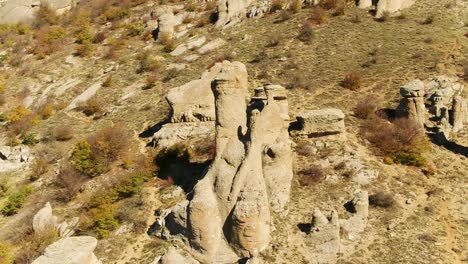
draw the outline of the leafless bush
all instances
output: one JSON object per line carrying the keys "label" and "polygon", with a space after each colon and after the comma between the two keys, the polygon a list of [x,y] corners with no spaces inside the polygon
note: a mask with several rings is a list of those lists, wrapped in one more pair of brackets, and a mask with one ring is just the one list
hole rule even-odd
{"label": "leafless bush", "polygon": [[381,191],[369,196],[369,203],[371,206],[378,207],[386,208],[393,207],[396,203],[395,199],[393,194]]}
{"label": "leafless bush", "polygon": [[355,116],[361,119],[367,119],[373,115],[374,115],[376,110],[377,110],[378,104],[378,100],[376,96],[374,95],[368,95],[355,106],[353,110]]}
{"label": "leafless bush", "polygon": [[362,76],[359,72],[355,72],[355,71],[347,74],[344,79],[341,83],[341,86],[345,88],[354,91],[358,91],[356,90],[360,89],[362,81]]}
{"label": "leafless bush", "polygon": [[298,172],[301,177],[300,180],[300,184],[303,186],[309,186],[317,183],[325,179],[325,174],[321,166],[317,165],[312,165]]}

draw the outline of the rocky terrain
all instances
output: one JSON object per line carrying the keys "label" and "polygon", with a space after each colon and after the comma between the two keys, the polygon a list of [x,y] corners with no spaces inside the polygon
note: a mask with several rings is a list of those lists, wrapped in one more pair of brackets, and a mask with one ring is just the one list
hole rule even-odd
{"label": "rocky terrain", "polygon": [[468,263],[468,159],[468,2],[461,0],[401,0],[397,1],[287,0],[150,1],[142,0],[20,1],[0,0],[0,264],[22,263],[53,264],[141,263],[146,264],[221,263]]}

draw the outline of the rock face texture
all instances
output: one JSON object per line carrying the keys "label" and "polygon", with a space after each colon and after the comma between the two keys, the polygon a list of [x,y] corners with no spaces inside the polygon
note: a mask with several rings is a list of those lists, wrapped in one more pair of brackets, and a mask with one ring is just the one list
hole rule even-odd
{"label": "rock face texture", "polygon": [[184,234],[195,258],[203,263],[226,263],[235,262],[242,258],[254,258],[269,245],[270,237],[270,211],[286,212],[292,177],[292,162],[288,129],[287,105],[284,88],[280,86],[268,85],[262,87],[264,95],[254,97],[248,106],[247,101],[247,72],[244,65],[238,62],[223,62],[219,71],[211,85],[214,96],[216,119],[216,155],[204,178],[195,185],[192,198],[186,207],[177,205],[165,219],[165,228],[170,229],[169,223],[181,223],[173,230],[169,230],[170,234]]}
{"label": "rock face texture", "polygon": [[247,15],[247,8],[256,0],[220,0],[217,5],[218,11],[218,19],[215,26],[225,26],[229,24],[233,24],[239,21]]}
{"label": "rock face texture", "polygon": [[175,37],[175,33],[176,19],[173,13],[172,12],[168,12],[159,16],[158,21],[158,39],[160,40],[164,38],[173,38]]}
{"label": "rock face texture", "polygon": [[468,123],[468,106],[466,100],[465,100],[460,96],[456,96],[453,101],[452,110],[452,118],[451,123],[453,132],[457,132],[463,129],[464,125],[464,123]]}
{"label": "rock face texture", "polygon": [[13,147],[5,146],[0,146],[0,172],[4,172],[9,171],[16,170],[27,167],[31,161],[32,157],[30,153],[29,147],[25,146],[17,146]]}
{"label": "rock face texture", "polygon": [[93,252],[97,245],[97,241],[95,238],[87,236],[79,236],[77,237],[70,237],[62,239],[58,241],[47,247],[44,254],[32,262],[34,264],[61,264],[65,263],[70,264],[102,264],[96,257]]}
{"label": "rock face texture", "polygon": [[350,203],[353,215],[353,216],[348,219],[344,220],[340,220],[341,229],[347,234],[348,239],[352,240],[356,240],[359,236],[360,233],[364,232],[364,230],[367,225],[368,213],[369,202],[368,191],[358,191]]}
{"label": "rock face texture", "polygon": [[187,257],[179,253],[177,249],[173,247],[170,247],[166,253],[161,257],[157,257],[151,264],[199,264],[199,262],[189,257]]}
{"label": "rock face texture", "polygon": [[396,110],[396,117],[405,117],[409,119],[414,120],[420,127],[424,128],[426,110],[424,103],[424,83],[420,80],[415,80],[400,88],[400,94],[405,98],[401,99],[401,100],[399,105]]}
{"label": "rock face texture", "polygon": [[302,132],[309,135],[332,134],[342,133],[345,132],[345,125],[344,121],[345,115],[342,111],[338,109],[324,109],[318,110],[308,111],[301,113],[296,117],[301,126]]}

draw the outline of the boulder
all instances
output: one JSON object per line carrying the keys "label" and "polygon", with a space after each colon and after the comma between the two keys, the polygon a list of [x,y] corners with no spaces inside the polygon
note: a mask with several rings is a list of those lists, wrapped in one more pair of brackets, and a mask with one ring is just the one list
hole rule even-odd
{"label": "boulder", "polygon": [[161,40],[165,38],[173,38],[175,37],[175,33],[176,19],[173,13],[171,12],[161,14],[158,18],[158,30],[157,28],[158,35],[157,35],[159,40]]}
{"label": "boulder", "polygon": [[224,40],[220,38],[217,38],[207,43],[203,46],[200,48],[198,52],[203,55],[204,54],[206,54],[220,47],[224,46],[227,42]]}
{"label": "boulder", "polygon": [[47,202],[45,206],[36,213],[33,218],[33,229],[35,233],[45,233],[56,227],[57,223],[57,219],[52,213],[52,208],[49,202]]}
{"label": "boulder", "polygon": [[7,146],[0,146],[0,172],[12,171],[27,167],[32,160],[32,155],[31,155],[29,147],[22,145],[13,147]]}
{"label": "boulder", "polygon": [[325,216],[319,209],[314,209],[312,220],[311,229],[309,234],[306,239],[306,245],[310,248],[312,259],[313,257],[312,263],[336,263],[337,255],[340,251],[340,225],[337,211],[333,210],[329,216]]}
{"label": "boulder", "polygon": [[345,131],[345,125],[344,121],[345,115],[340,109],[327,108],[329,109],[314,110],[301,113],[297,116],[297,119],[300,124],[302,129],[301,133],[308,135],[322,135],[344,133]]}
{"label": "boulder", "polygon": [[416,0],[379,0],[377,4],[377,10],[376,17],[381,17],[386,13],[392,14],[400,11],[413,5],[415,1]]}
{"label": "boulder", "polygon": [[99,261],[93,252],[97,245],[97,241],[94,237],[86,236],[79,236],[73,237],[64,238],[52,244],[46,248],[44,254],[32,262],[32,264],[101,264],[101,261]]}
{"label": "boulder", "polygon": [[426,80],[425,81],[425,98],[430,99],[436,95],[442,98],[442,104],[447,106],[452,104],[454,98],[461,95],[464,89],[464,85],[459,81],[457,77],[451,77],[443,75]]}
{"label": "boulder", "polygon": [[355,240],[359,238],[359,234],[362,233],[367,225],[369,203],[368,198],[368,191],[358,191],[353,199],[349,203],[351,211],[354,214],[348,219],[341,219],[340,222],[341,228],[347,235],[349,240]]}
{"label": "boulder", "polygon": [[170,123],[166,124],[158,131],[153,135],[154,143],[160,148],[167,148],[181,142],[186,141],[193,139],[204,138],[212,138],[214,135],[214,129],[215,125],[213,121],[203,122],[179,123]]}
{"label": "boulder", "polygon": [[[23,23],[32,24],[36,18],[36,13],[39,9],[41,5],[46,5],[57,12],[59,14],[70,8],[73,2],[69,0],[9,0],[5,0],[0,3],[0,24],[8,24]],[[77,0],[73,3],[79,2]]]}
{"label": "boulder", "polygon": [[187,257],[179,253],[177,249],[173,247],[170,247],[166,253],[161,257],[160,257],[153,262],[153,264],[198,264],[199,262],[189,257]]}
{"label": "boulder", "polygon": [[217,11],[218,19],[215,26],[222,27],[229,25],[232,25],[238,22],[242,19],[247,16],[247,9],[251,3],[255,2],[255,0],[218,0]]}

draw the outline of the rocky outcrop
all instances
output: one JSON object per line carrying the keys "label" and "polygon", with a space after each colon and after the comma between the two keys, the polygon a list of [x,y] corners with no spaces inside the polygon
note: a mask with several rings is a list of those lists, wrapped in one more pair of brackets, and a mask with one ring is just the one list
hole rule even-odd
{"label": "rocky outcrop", "polygon": [[377,3],[377,10],[376,17],[381,17],[386,13],[392,14],[400,11],[413,5],[415,1],[416,0],[378,0]]}
{"label": "rocky outcrop", "polygon": [[297,119],[300,124],[301,128],[301,133],[307,135],[319,135],[336,134],[345,132],[345,125],[344,121],[345,115],[340,109],[336,109],[328,108],[330,109],[325,109],[308,111],[301,113],[297,116]]}
{"label": "rocky outcrop", "polygon": [[424,81],[425,97],[426,99],[430,99],[432,97],[436,95],[440,96],[442,99],[442,104],[446,106],[450,105],[455,97],[461,95],[464,89],[464,87],[461,82],[458,81],[458,78],[441,75]]}
{"label": "rocky outcrop", "polygon": [[32,226],[35,233],[46,233],[51,231],[55,229],[58,233],[60,237],[68,237],[74,234],[73,228],[78,224],[79,218],[73,218],[69,223],[65,222],[59,223],[57,217],[53,215],[51,206],[49,202],[33,216],[33,221]]}
{"label": "rocky outcrop", "polygon": [[367,225],[368,214],[369,200],[367,191],[358,191],[353,199],[348,204],[350,205],[350,209],[353,214],[349,219],[344,220],[340,220],[341,228],[350,240],[355,240],[359,238],[359,234],[362,233]]}
{"label": "rocky outcrop", "polygon": [[452,110],[452,114],[451,123],[453,132],[457,132],[463,129],[464,125],[464,123],[468,123],[468,106],[466,100],[465,100],[460,96],[456,96],[453,101]]}
{"label": "rocky outcrop", "polygon": [[0,2],[0,24],[31,23],[35,20],[37,9],[38,11],[41,5],[46,5],[59,13],[60,13],[72,7],[72,3],[80,2],[78,0],[74,1],[64,0],[7,0]]}
{"label": "rocky outcrop", "polygon": [[32,160],[32,155],[31,155],[29,147],[22,145],[20,146],[11,147],[7,146],[0,146],[0,172],[3,172],[17,170],[28,167],[28,166]]}
{"label": "rocky outcrop", "polygon": [[199,262],[178,252],[177,248],[171,247],[170,247],[166,253],[161,257],[157,257],[151,264],[199,264]]}
{"label": "rocky outcrop", "polygon": [[335,263],[340,249],[340,225],[337,211],[333,210],[329,216],[325,216],[317,207],[313,212],[310,234],[307,235],[306,244],[311,251],[312,263]]}
{"label": "rocky outcrop", "polygon": [[31,263],[34,264],[61,264],[65,263],[70,264],[101,264],[101,263],[94,254],[93,252],[97,245],[97,239],[87,236],[78,236],[76,237],[72,237],[64,238],[54,243],[47,247],[43,255],[38,258]]}
{"label": "rocky outcrop", "polygon": [[399,105],[396,110],[396,116],[401,118],[402,117],[410,119],[415,121],[419,126],[423,128],[425,123],[426,115],[426,111],[424,101],[424,97],[425,93],[424,84],[425,83],[418,79],[411,82],[400,88],[400,94],[405,98],[401,99],[401,100]]}
{"label": "rocky outcrop", "polygon": [[[292,163],[288,127],[287,103],[284,88],[276,85],[267,85],[257,89],[256,97],[247,106],[247,73],[244,65],[238,62],[223,62],[219,71],[211,85],[214,96],[216,119],[216,155],[204,178],[195,185],[192,198],[186,207],[176,207],[166,216],[164,229],[171,229],[168,223],[178,223],[176,230],[162,231],[166,234],[185,234],[194,257],[203,263],[221,262],[226,263],[235,262],[242,258],[254,258],[268,246],[270,240],[271,218],[270,211],[286,212],[292,177]],[[186,208],[186,214],[180,212],[180,208]],[[179,213],[172,213],[177,209]]]}
{"label": "rocky outcrop", "polygon": [[218,0],[217,11],[218,19],[215,26],[225,26],[231,24],[231,25],[237,23],[247,15],[247,8],[256,0]]}

